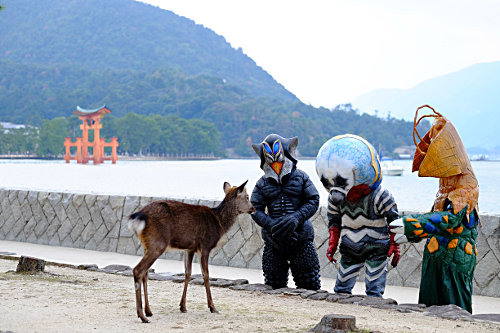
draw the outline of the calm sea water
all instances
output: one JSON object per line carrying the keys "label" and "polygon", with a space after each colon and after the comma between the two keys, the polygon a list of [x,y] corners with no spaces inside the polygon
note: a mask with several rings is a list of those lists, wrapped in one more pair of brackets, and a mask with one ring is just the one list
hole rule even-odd
{"label": "calm sea water", "polygon": [[[134,195],[160,197],[215,199],[220,201],[223,197],[223,182],[227,181],[233,185],[238,185],[247,180],[249,194],[255,183],[262,175],[262,171],[259,167],[259,160],[255,159],[241,160],[181,161],[119,161],[114,165],[107,163],[99,165],[79,165],[74,162],[67,164],[63,161],[23,160],[0,160],[0,188],[104,194]],[[384,176],[382,185],[393,193],[400,210],[428,211],[431,207],[438,188],[438,180],[433,178],[419,178],[415,173],[411,173],[411,160],[397,160],[396,164],[406,169],[401,177]],[[479,209],[482,214],[500,214],[500,208],[496,201],[500,186],[500,162],[474,161],[472,164],[480,185]],[[300,160],[297,167],[308,173],[321,195],[321,204],[326,206],[327,192],[322,186],[316,174],[314,160]]]}

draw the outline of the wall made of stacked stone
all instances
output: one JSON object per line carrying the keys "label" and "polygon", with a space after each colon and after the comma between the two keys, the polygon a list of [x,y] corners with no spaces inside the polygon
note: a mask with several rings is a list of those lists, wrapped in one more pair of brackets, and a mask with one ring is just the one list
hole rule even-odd
{"label": "wall made of stacked stone", "polygon": [[[71,247],[136,255],[142,255],[142,248],[137,238],[127,228],[129,215],[152,201],[164,198],[67,193],[0,189],[0,239],[49,245]],[[249,215],[242,215],[237,220],[234,226],[223,236],[218,245],[212,252],[210,259],[210,264],[246,268],[260,269],[263,247],[260,229],[252,220]],[[474,281],[474,293],[480,295],[500,297],[500,215],[481,215],[482,222],[478,236],[478,257]],[[401,246],[401,259],[398,266],[389,270],[388,277],[388,285],[418,287],[420,283],[421,266],[424,242],[413,244],[405,244]],[[325,207],[321,207],[312,219],[315,230],[315,245],[318,250],[321,267],[321,276],[333,278],[337,275],[337,267],[328,261],[325,254],[328,246],[328,224]],[[177,260],[182,260],[183,256],[182,250],[163,254],[161,258]],[[183,202],[214,207],[220,202],[192,199]],[[363,282],[362,274],[359,279]]]}

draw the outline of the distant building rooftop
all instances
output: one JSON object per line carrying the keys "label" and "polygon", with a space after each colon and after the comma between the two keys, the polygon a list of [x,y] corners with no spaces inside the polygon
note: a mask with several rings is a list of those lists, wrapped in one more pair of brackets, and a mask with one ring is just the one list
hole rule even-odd
{"label": "distant building rooftop", "polygon": [[402,146],[395,148],[393,152],[398,155],[400,159],[408,159],[412,158],[415,150],[415,148],[411,146]]}
{"label": "distant building rooftop", "polygon": [[95,114],[99,114],[105,112],[105,113],[109,113],[111,112],[104,104],[102,107],[95,109],[84,109],[79,106],[77,106],[76,110],[72,113],[75,114],[76,114],[80,116],[89,116]]}
{"label": "distant building rooftop", "polygon": [[26,125],[20,124],[16,124],[9,122],[0,122],[0,125],[5,129],[15,129],[26,128]]}

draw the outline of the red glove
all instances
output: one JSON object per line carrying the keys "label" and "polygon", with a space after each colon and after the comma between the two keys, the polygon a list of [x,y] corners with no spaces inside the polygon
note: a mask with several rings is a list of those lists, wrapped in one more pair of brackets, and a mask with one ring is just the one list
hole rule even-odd
{"label": "red glove", "polygon": [[336,264],[336,259],[333,258],[334,255],[337,249],[340,236],[340,228],[336,226],[332,226],[329,230],[329,247],[328,247],[326,255],[330,262],[335,262]]}
{"label": "red glove", "polygon": [[395,234],[393,233],[391,233],[390,240],[390,245],[388,255],[389,258],[393,253],[394,255],[391,262],[392,267],[396,267],[400,259],[400,255],[399,244],[396,244],[394,241]]}

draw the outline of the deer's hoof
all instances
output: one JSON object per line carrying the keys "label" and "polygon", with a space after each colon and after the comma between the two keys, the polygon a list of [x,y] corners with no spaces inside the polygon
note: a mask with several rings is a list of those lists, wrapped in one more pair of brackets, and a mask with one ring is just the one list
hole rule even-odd
{"label": "deer's hoof", "polygon": [[180,310],[182,313],[186,313],[187,311],[187,309],[186,308],[181,306],[180,309]]}
{"label": "deer's hoof", "polygon": [[149,317],[153,316],[153,313],[150,311],[146,310],[145,313],[146,316]]}
{"label": "deer's hoof", "polygon": [[149,323],[149,320],[145,317],[143,312],[138,310],[137,313],[137,317],[140,318],[143,323]]}
{"label": "deer's hoof", "polygon": [[212,308],[210,309],[211,313],[214,313],[219,314],[219,311],[214,308]]}

